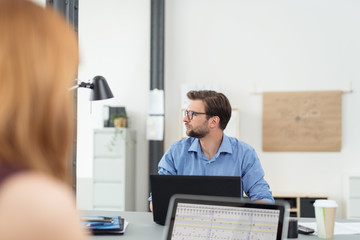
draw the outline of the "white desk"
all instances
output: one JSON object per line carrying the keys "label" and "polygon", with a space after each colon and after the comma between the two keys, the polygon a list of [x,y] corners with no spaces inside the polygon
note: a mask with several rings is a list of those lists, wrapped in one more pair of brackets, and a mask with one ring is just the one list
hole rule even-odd
{"label": "white desk", "polygon": [[[135,240],[160,240],[163,238],[164,226],[159,225],[153,222],[152,213],[146,212],[120,212],[112,211],[114,212],[102,211],[84,211],[82,214],[90,216],[99,216],[103,215],[114,216],[120,216],[126,219],[129,223],[125,233],[123,235],[101,236],[92,236],[91,240],[92,239],[97,240]],[[332,240],[360,240],[360,235],[335,235]],[[298,240],[312,240],[321,239],[314,235],[305,235],[299,234]],[[310,221],[314,221],[314,219],[305,219]],[[302,222],[304,219],[301,219]]]}

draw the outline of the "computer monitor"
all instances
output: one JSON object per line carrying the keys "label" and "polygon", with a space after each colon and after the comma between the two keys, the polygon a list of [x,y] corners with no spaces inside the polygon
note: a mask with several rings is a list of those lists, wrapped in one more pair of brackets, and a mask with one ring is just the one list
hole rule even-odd
{"label": "computer monitor", "polygon": [[252,202],[248,200],[237,198],[200,196],[188,195],[173,195],[170,201],[166,224],[164,239],[168,240],[193,239],[246,239],[269,240],[278,240],[285,239],[287,235],[288,221],[287,217],[289,207],[287,202],[276,201],[274,204],[268,204]]}
{"label": "computer monitor", "polygon": [[157,223],[163,225],[165,224],[166,216],[171,195],[178,194],[206,195],[211,196],[242,197],[241,180],[240,176],[210,176],[176,175],[150,175],[153,207],[153,220]]}

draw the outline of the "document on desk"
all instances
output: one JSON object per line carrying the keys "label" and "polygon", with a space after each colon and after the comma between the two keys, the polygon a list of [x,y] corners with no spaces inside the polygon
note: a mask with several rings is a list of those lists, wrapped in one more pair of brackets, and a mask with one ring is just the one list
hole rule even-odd
{"label": "document on desk", "polygon": [[[335,222],[334,235],[351,235],[360,234],[360,222]],[[297,224],[312,228],[315,230],[315,235],[317,232],[317,227],[316,222],[300,222]]]}

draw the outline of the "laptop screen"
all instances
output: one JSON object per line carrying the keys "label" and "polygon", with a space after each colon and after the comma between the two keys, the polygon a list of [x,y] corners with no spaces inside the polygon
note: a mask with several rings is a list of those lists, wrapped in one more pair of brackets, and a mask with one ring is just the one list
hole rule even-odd
{"label": "laptop screen", "polygon": [[151,175],[150,178],[151,182],[151,186],[153,206],[153,218],[156,223],[164,225],[165,223],[169,202],[172,195],[177,194],[209,195],[212,196],[241,197],[241,178],[233,176],[200,176],[178,175]]}
{"label": "laptop screen", "polygon": [[278,240],[282,239],[285,214],[285,205],[281,204],[261,204],[242,200],[235,198],[223,198],[198,196],[194,197],[189,195],[175,195],[172,200],[169,210],[168,221],[168,230],[167,239],[175,240],[180,239],[247,239],[270,240]]}

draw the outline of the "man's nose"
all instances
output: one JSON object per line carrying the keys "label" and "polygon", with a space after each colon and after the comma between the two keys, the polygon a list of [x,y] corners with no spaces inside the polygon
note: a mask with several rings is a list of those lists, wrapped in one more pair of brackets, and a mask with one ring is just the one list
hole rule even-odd
{"label": "man's nose", "polygon": [[183,122],[189,122],[190,121],[187,116],[186,114],[183,118]]}

